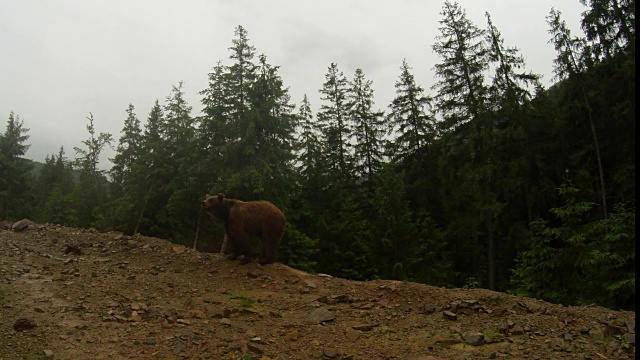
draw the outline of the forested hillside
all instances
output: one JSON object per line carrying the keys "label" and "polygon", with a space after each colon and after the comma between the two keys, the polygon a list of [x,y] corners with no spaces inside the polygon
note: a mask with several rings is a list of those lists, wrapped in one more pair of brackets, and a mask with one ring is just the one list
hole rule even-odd
{"label": "forested hillside", "polygon": [[[486,24],[473,24],[458,3],[444,1],[438,35],[431,47],[441,60],[434,68],[435,85],[427,90],[415,81],[411,67],[427,65],[399,63],[395,97],[390,104],[374,104],[372,81],[361,68],[346,76],[335,62],[328,65],[324,83],[318,86],[322,101],[315,109],[306,97],[298,104],[293,103],[277,67],[251,44],[247,29],[237,26],[226,62],[213,63],[208,86],[200,92],[202,104],[188,104],[179,83],[143,117],[129,103],[120,136],[95,131],[93,114],[87,117],[87,136],[71,160],[65,148],[47,157],[37,177],[23,158],[29,146],[28,125],[12,112],[0,140],[0,216],[8,221],[27,217],[38,222],[159,237],[190,246],[197,239],[200,250],[218,250],[224,233],[221,224],[202,215],[199,204],[206,193],[224,192],[227,197],[245,200],[266,199],[283,209],[289,222],[279,253],[279,261],[301,269],[351,279],[402,279],[449,287],[481,287],[524,295],[564,304],[597,304],[613,308],[635,309],[635,0],[582,0],[589,8],[583,15],[584,38],[571,35],[559,12],[552,9],[547,17],[549,40],[558,52],[554,64],[557,83],[547,90],[540,85],[538,75],[530,72],[516,44],[506,44],[487,13]],[[107,145],[118,149],[109,171],[99,170],[100,155]]]}

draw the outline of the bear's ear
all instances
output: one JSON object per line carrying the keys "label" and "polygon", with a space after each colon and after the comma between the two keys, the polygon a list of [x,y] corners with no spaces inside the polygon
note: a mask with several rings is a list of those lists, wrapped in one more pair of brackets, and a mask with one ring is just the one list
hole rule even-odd
{"label": "bear's ear", "polygon": [[218,200],[221,201],[223,200],[224,196],[224,194],[223,193],[219,193],[218,196]]}
{"label": "bear's ear", "polygon": [[205,199],[210,197],[211,195],[207,193],[205,196]]}

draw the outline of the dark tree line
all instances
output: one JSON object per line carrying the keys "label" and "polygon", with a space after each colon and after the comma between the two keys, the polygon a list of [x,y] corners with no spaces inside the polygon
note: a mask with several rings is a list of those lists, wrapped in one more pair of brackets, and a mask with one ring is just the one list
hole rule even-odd
{"label": "dark tree line", "polygon": [[[379,278],[412,280],[441,286],[484,287],[569,304],[595,303],[612,307],[634,308],[635,294],[635,0],[581,0],[587,7],[581,25],[587,37],[573,37],[556,9],[548,14],[550,42],[557,51],[554,67],[557,83],[547,90],[539,84],[539,75],[529,72],[517,48],[506,45],[488,13],[484,28],[472,23],[458,4],[448,0],[443,3],[438,35],[431,49],[441,58],[433,69],[437,81],[429,93],[415,81],[410,64],[403,60],[395,86],[396,96],[384,111],[374,100],[373,82],[362,69],[346,75],[332,62],[319,89],[321,103],[316,114],[306,95],[296,108],[276,67],[249,42],[248,32],[238,25],[227,62],[218,61],[208,75],[209,85],[200,92],[202,112],[197,116],[185,100],[181,83],[173,87],[163,102],[157,100],[143,122],[129,104],[120,138],[116,142],[110,134],[96,132],[92,114],[88,118],[88,137],[76,151],[76,160],[67,159],[64,148],[47,157],[37,176],[32,175],[26,159],[28,132],[20,118],[11,112],[5,133],[0,138],[0,209],[3,219],[33,218],[38,221],[156,236],[190,246],[197,237],[201,250],[218,250],[224,233],[220,223],[200,220],[199,203],[206,193],[220,192],[242,200],[269,199],[284,211],[289,222],[278,260],[295,267],[360,280]],[[99,170],[98,159],[105,146],[116,146],[110,171]]]}

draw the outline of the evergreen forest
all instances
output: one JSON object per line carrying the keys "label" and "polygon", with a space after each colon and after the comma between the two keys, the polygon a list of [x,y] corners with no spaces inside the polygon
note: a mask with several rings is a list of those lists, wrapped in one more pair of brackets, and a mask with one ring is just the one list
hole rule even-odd
{"label": "evergreen forest", "polygon": [[[86,135],[80,146],[48,155],[37,172],[25,155],[30,146],[28,124],[12,111],[0,138],[0,219],[12,222],[26,217],[37,222],[158,237],[191,247],[196,240],[199,251],[220,251],[224,227],[201,212],[200,203],[208,192],[246,201],[261,199],[272,201],[287,215],[287,228],[278,253],[278,261],[303,270],[356,280],[397,279],[447,287],[486,288],[569,305],[597,304],[615,309],[635,309],[635,0],[579,0],[586,6],[581,23],[584,36],[573,36],[559,12],[552,8],[546,18],[550,42],[556,50],[553,86],[544,89],[537,74],[530,72],[518,48],[506,43],[487,12],[485,24],[473,24],[460,4],[446,0],[441,9],[438,35],[430,46],[440,61],[432,68],[435,83],[429,90],[416,83],[411,68],[425,64],[399,63],[394,98],[390,104],[375,104],[373,83],[362,68],[346,75],[335,62],[327,65],[324,83],[318,85],[321,103],[313,107],[307,96],[294,103],[276,65],[252,45],[246,28],[237,25],[226,60],[213,64],[200,104],[187,104],[182,83],[171,86],[166,97],[155,101],[148,114],[137,114],[133,103],[125,107],[121,134],[99,133],[92,113],[87,114]],[[109,170],[97,166],[107,146],[116,150]]]}

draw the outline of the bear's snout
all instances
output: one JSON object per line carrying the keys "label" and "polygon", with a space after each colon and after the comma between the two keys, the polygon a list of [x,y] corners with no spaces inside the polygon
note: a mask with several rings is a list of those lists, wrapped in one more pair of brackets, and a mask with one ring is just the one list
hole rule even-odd
{"label": "bear's snout", "polygon": [[206,201],[202,201],[201,203],[201,207],[203,208],[207,208],[207,206]]}

